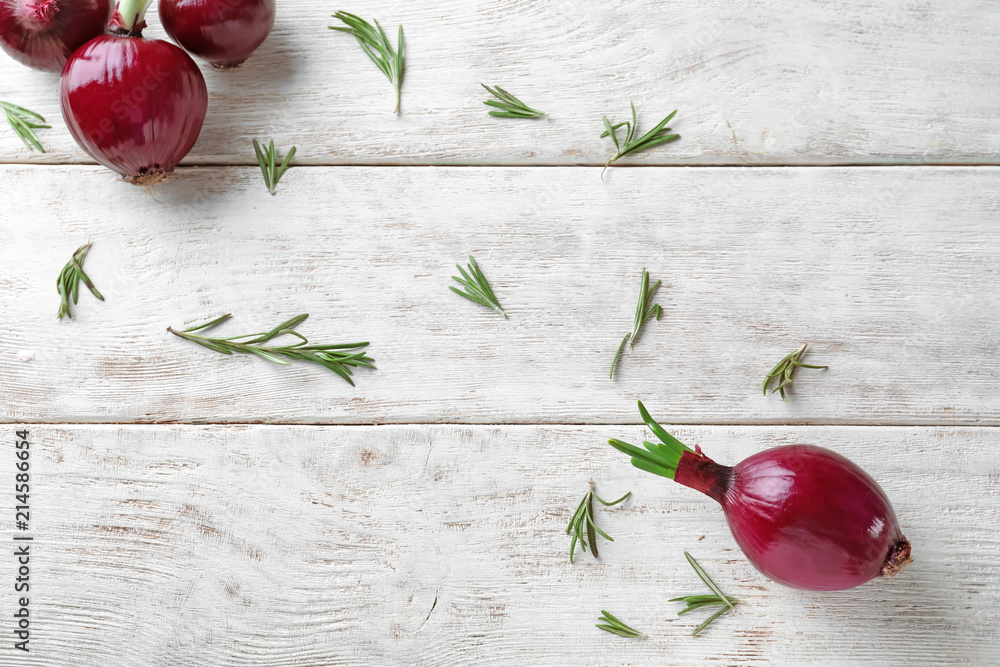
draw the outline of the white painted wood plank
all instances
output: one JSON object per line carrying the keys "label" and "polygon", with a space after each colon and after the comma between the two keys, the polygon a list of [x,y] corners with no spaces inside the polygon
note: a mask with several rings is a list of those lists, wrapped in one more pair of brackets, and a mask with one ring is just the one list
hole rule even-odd
{"label": "white painted wood plank", "polygon": [[[16,656],[16,664],[36,667],[205,664],[278,667],[500,665],[898,665],[993,664],[1000,635],[1000,588],[995,577],[1000,548],[1000,442],[996,428],[748,427],[678,427],[677,436],[729,464],[767,447],[791,443],[815,443],[848,455],[878,479],[893,503],[917,560],[893,581],[879,580],[840,594],[807,593],[783,588],[758,575],[737,550],[718,506],[695,492],[639,471],[603,442],[609,436],[642,438],[641,427],[425,426],[375,427],[127,426],[33,426],[32,654]],[[620,509],[599,511],[598,522],[616,541],[602,544],[599,562],[586,555],[570,566],[565,524],[592,477],[600,494],[635,493]],[[746,603],[696,639],[688,636],[698,619],[678,618],[674,595],[701,590],[681,553],[689,549],[724,589]],[[639,642],[611,637],[592,627],[603,607],[650,635]],[[0,595],[1,617],[11,619],[13,595]],[[14,661],[9,639],[0,644],[0,661]],[[12,566],[8,557],[0,569],[9,578]],[[4,523],[4,538],[10,544],[12,526]]]}
{"label": "white painted wood plank", "polygon": [[[602,185],[597,168],[303,168],[290,170],[276,198],[267,194],[258,172],[251,168],[191,169],[152,193],[119,182],[98,168],[18,166],[0,170],[0,216],[6,268],[0,280],[0,413],[6,421],[255,421],[293,423],[577,423],[638,422],[635,400],[641,397],[664,419],[692,423],[1000,423],[1000,368],[995,362],[1000,312],[996,287],[1000,269],[1000,171],[992,168],[706,169],[619,169]],[[166,326],[189,326],[226,312],[235,313],[228,335],[264,330],[298,313],[311,313],[301,332],[322,343],[368,340],[379,370],[359,372],[353,389],[326,369],[309,365],[275,366],[255,357],[226,357],[169,335]],[[108,301],[82,295],[73,320],[57,321],[56,277],[72,251],[92,235],[95,246],[85,265]],[[607,372],[615,349],[632,322],[641,267],[665,282],[656,300],[665,308],[662,321],[650,322],[611,382]],[[474,252],[511,317],[503,318],[448,291],[455,263]],[[772,365],[803,342],[811,344],[805,360],[830,365],[829,371],[800,370],[791,402],[760,395],[760,381]]]}
{"label": "white painted wood plank", "polygon": [[[281,147],[296,144],[302,164],[604,164],[611,144],[599,138],[602,114],[624,121],[630,98],[638,104],[642,126],[649,128],[675,107],[681,109],[675,124],[683,140],[635,158],[645,164],[827,164],[900,162],[997,163],[1000,144],[995,108],[1000,92],[1000,75],[994,55],[1000,50],[1000,16],[990,0],[875,0],[745,3],[675,0],[582,0],[551,2],[516,0],[439,0],[433,3],[357,0],[344,7],[369,19],[376,17],[391,31],[402,22],[409,56],[400,118],[393,118],[391,87],[350,38],[326,29],[337,6],[315,0],[282,1],[274,33],[242,70],[232,73],[205,72],[211,95],[207,124],[189,164],[253,164],[251,138],[274,138]],[[42,133],[48,154],[30,154],[7,128],[0,128],[0,162],[75,162],[87,160],[70,139],[59,113],[57,76],[35,72],[3,56],[0,60],[0,99],[21,103],[53,120],[55,128]],[[480,82],[502,85],[552,116],[543,122],[494,120],[486,115]],[[164,36],[154,11],[147,36]]]}

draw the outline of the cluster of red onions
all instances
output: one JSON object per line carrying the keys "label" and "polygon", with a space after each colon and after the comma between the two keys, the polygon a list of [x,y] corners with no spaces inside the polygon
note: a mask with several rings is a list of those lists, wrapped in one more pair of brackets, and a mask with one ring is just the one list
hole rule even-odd
{"label": "cluster of red onions", "polygon": [[[206,115],[208,96],[204,77],[190,56],[177,46],[161,40],[143,40],[144,16],[152,0],[120,0],[111,13],[108,0],[0,0],[0,45],[20,62],[37,68],[62,73],[60,86],[63,116],[75,141],[95,160],[122,175],[126,181],[139,185],[151,185],[165,178],[188,153],[198,139]],[[275,0],[160,0],[160,16],[169,35],[184,48],[221,70],[239,67],[268,36],[275,20]]]}
{"label": "cluster of red onions", "polygon": [[732,467],[720,465],[697,450],[687,448],[652,419],[640,401],[639,408],[644,422],[662,442],[644,442],[645,450],[614,439],[609,444],[632,457],[632,463],[640,469],[657,474],[704,493],[721,504],[735,540],[752,564],[764,575],[783,585],[806,590],[825,591],[849,589],[882,575],[894,575],[912,561],[910,544],[903,535],[888,499],[878,484],[857,465],[830,450],[810,445],[782,446],[755,454]]}

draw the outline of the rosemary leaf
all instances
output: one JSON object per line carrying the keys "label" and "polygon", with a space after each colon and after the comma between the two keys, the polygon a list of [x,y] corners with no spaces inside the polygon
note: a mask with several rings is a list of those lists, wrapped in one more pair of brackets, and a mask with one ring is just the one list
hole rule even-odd
{"label": "rosemary leaf", "polygon": [[37,150],[43,154],[45,151],[33,129],[51,128],[40,114],[11,103],[0,101],[0,109],[3,109],[6,118],[11,127],[29,150]]}
{"label": "rosemary leaf", "polygon": [[[632,120],[612,125],[606,116],[602,118],[604,132],[600,135],[602,138],[608,136],[612,139],[616,152],[608,161],[605,166],[605,170],[614,162],[628,154],[651,148],[658,145],[674,141],[680,138],[680,134],[670,134],[670,128],[665,125],[676,116],[677,110],[672,112],[652,129],[638,139],[634,138],[637,128],[637,118],[634,103],[630,103]],[[627,129],[623,141],[618,138],[617,130],[623,126]],[[604,172],[602,170],[602,181]]]}
{"label": "rosemary leaf", "polygon": [[57,290],[60,295],[60,306],[57,316],[60,320],[64,317],[72,318],[71,304],[78,304],[79,285],[81,281],[98,300],[104,301],[104,297],[98,290],[83,268],[83,262],[92,245],[89,240],[85,245],[78,248],[73,254],[69,262],[64,266],[57,279]]}
{"label": "rosemary leaf", "polygon": [[343,22],[347,26],[328,26],[332,30],[345,32],[353,35],[366,54],[387,78],[394,87],[396,95],[396,103],[393,113],[398,113],[400,106],[401,87],[404,69],[404,45],[402,24],[398,26],[397,50],[393,49],[384,31],[376,19],[374,26],[358,16],[341,10],[331,16]]}
{"label": "rosemary leaf", "polygon": [[698,626],[696,628],[691,634],[692,636],[696,636],[706,627],[717,619],[729,609],[724,607],[710,616]]}
{"label": "rosemary leaf", "polygon": [[627,341],[631,350],[639,334],[641,329],[646,322],[652,318],[659,320],[662,315],[662,307],[657,304],[651,304],[654,295],[662,281],[658,280],[650,288],[649,277],[647,270],[643,267],[641,277],[639,298],[637,305],[632,332],[625,335],[615,354],[608,377],[613,380],[615,368]]}
{"label": "rosemary leaf", "polygon": [[452,276],[453,280],[464,286],[465,290],[460,290],[453,286],[449,286],[451,290],[469,300],[489,308],[506,317],[506,313],[499,304],[485,276],[480,269],[474,258],[470,255],[467,267],[468,272],[459,265],[455,265],[463,277]]}
{"label": "rosemary leaf", "polygon": [[729,607],[721,601],[718,597],[713,595],[710,600],[695,603],[687,602],[687,607],[677,614],[680,615],[708,606],[718,606]]}
{"label": "rosemary leaf", "polygon": [[622,341],[617,349],[613,359],[609,375],[609,379],[613,379],[614,371],[618,360],[623,350],[631,335],[628,333],[623,337]]}
{"label": "rosemary leaf", "polygon": [[627,625],[605,610],[601,610],[601,623],[596,624],[595,627],[616,635],[628,638],[642,638],[642,633]]}
{"label": "rosemary leaf", "polygon": [[289,167],[290,163],[296,152],[296,147],[293,145],[278,167],[276,156],[276,151],[273,138],[267,148],[261,149],[257,139],[253,139],[253,145],[256,157],[264,178],[265,184],[270,194],[275,195],[277,184]]}
{"label": "rosemary leaf", "polygon": [[[179,331],[168,326],[168,331],[180,337],[221,353],[228,354],[239,353],[252,354],[280,365],[288,365],[295,360],[317,363],[333,371],[354,387],[352,367],[375,368],[373,359],[367,356],[363,350],[368,346],[368,342],[337,344],[310,345],[307,338],[294,329],[309,316],[304,314],[291,318],[266,332],[223,338],[214,338],[193,333],[211,328],[229,319],[230,315],[226,314],[203,324]],[[290,336],[299,340],[293,344],[268,346],[262,345],[280,336]]]}
{"label": "rosemary leaf", "polygon": [[529,107],[511,94],[498,86],[493,88],[481,83],[481,86],[497,99],[484,101],[484,104],[501,110],[499,111],[488,111],[489,115],[496,117],[517,118],[537,118],[546,117],[548,114]]}
{"label": "rosemary leaf", "polygon": [[184,330],[184,333],[188,333],[210,328],[224,321],[228,320],[231,316],[231,314],[226,314],[200,325],[195,326]]}
{"label": "rosemary leaf", "polygon": [[596,542],[596,535],[599,534],[607,540],[614,542],[612,538],[598,527],[594,521],[593,508],[593,500],[597,499],[601,504],[607,507],[617,505],[630,497],[631,491],[615,501],[608,502],[596,495],[593,491],[589,490],[576,509],[565,533],[571,535],[570,560],[571,565],[574,561],[575,549],[578,540],[584,553],[589,547],[594,558],[598,558],[598,552]]}
{"label": "rosemary leaf", "polygon": [[777,377],[777,386],[772,392],[779,392],[782,400],[787,402],[787,397],[784,388],[793,382],[793,374],[796,368],[801,367],[813,369],[825,369],[829,366],[810,365],[801,362],[800,359],[807,347],[807,343],[803,343],[801,347],[786,356],[768,373],[763,382],[762,387],[763,393],[766,397],[769,384]]}

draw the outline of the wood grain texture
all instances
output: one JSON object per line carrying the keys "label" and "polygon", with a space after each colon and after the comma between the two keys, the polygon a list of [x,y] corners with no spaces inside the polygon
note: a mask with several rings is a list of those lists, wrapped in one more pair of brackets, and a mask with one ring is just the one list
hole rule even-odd
{"label": "wood grain texture", "polygon": [[[697,493],[634,469],[603,441],[609,436],[641,439],[641,427],[429,426],[358,427],[180,426],[33,426],[33,487],[32,654],[16,656],[23,666],[239,665],[249,667],[511,665],[896,665],[993,664],[1000,635],[1000,589],[995,576],[1000,547],[1000,430],[993,428],[754,427],[678,427],[676,435],[729,464],[765,447],[802,442],[824,445],[854,459],[882,483],[914,548],[916,562],[893,581],[878,580],[847,592],[821,594],[784,589],[757,574],[738,551],[717,505]],[[723,588],[746,603],[696,639],[688,636],[698,619],[675,616],[680,607],[667,599],[703,588],[682,558],[682,550],[690,550]],[[591,478],[604,497],[635,492],[619,509],[599,510],[598,523],[617,540],[601,543],[599,562],[586,555],[570,566],[565,524]],[[592,628],[603,607],[650,635],[630,642]],[[12,618],[12,594],[0,595],[1,617]],[[15,664],[8,641],[0,643],[0,662]],[[5,558],[0,571],[10,577],[11,558]]]}
{"label": "wood grain texture", "polygon": [[[228,74],[204,70],[211,95],[208,120],[188,164],[253,164],[252,138],[274,138],[281,147],[297,144],[300,164],[603,164],[610,154],[610,142],[599,138],[602,114],[624,121],[630,99],[638,105],[642,126],[649,128],[675,107],[681,110],[674,125],[683,140],[634,158],[641,164],[826,164],[898,162],[997,163],[1000,145],[995,101],[1000,97],[1000,16],[990,0],[834,0],[751,2],[669,0],[439,0],[433,3],[357,0],[346,8],[369,19],[377,17],[392,34],[399,23],[405,26],[408,59],[401,116],[393,118],[391,87],[350,37],[327,30],[336,5],[316,0],[281,1],[275,31],[243,69]],[[0,98],[40,111],[56,127],[41,134],[48,154],[29,153],[9,129],[0,127],[0,162],[80,162],[88,159],[71,140],[59,114],[57,76],[29,70],[5,56],[0,59]],[[498,120],[486,116],[480,82],[502,85],[552,116],[541,122]],[[146,36],[164,37],[154,12]]]}
{"label": "wood grain texture", "polygon": [[[0,413],[5,421],[365,423],[637,423],[637,397],[665,420],[694,423],[1000,424],[1000,371],[996,359],[1000,262],[1000,171],[992,168],[706,169],[619,169],[602,185],[597,168],[302,168],[289,171],[277,197],[269,196],[256,169],[193,169],[151,193],[118,182],[100,168],[19,166],[0,170],[0,212],[8,270],[0,280]],[[379,370],[358,372],[356,388],[314,365],[275,366],[255,357],[225,357],[167,334],[167,326],[189,326],[226,312],[235,313],[228,335],[264,330],[300,312],[312,313],[300,331],[320,342],[368,340]],[[58,321],[54,280],[74,248],[94,236],[86,267],[108,301],[82,294],[75,319]],[[641,267],[665,282],[656,299],[666,310],[624,357],[613,383],[607,376],[613,352],[631,326]],[[448,291],[455,265],[474,253],[511,317],[503,318]],[[790,402],[760,395],[760,381],[775,362],[803,342],[811,344],[805,360],[831,365],[828,371],[801,370]]]}
{"label": "wood grain texture", "polygon": [[[29,423],[32,435],[32,653],[22,654],[0,641],[0,666],[441,667],[660,665],[786,666],[995,665],[1000,636],[1000,367],[995,361],[1000,325],[1000,169],[993,167],[842,168],[851,164],[1000,165],[996,102],[1000,94],[1000,15],[988,0],[828,0],[755,2],[464,0],[329,3],[284,0],[273,35],[243,69],[225,74],[204,69],[212,100],[202,137],[175,178],[151,191],[133,188],[88,163],[59,118],[58,79],[0,58],[0,98],[44,113],[55,127],[40,132],[47,154],[29,153],[0,120],[0,423]],[[705,497],[634,469],[605,439],[639,440],[637,397],[681,439],[730,464],[766,447],[802,442],[826,446],[858,462],[884,485],[917,560],[897,578],[830,595],[793,591],[764,580],[739,553],[718,508]],[[165,332],[233,311],[229,334],[261,330],[302,311],[313,315],[299,330],[318,342],[370,339],[379,370],[359,372],[353,388],[322,368],[218,355]],[[393,117],[391,88],[350,37],[328,31],[331,12],[341,8],[406,29],[407,65],[401,116]],[[596,169],[611,154],[599,118],[623,119],[635,100],[643,130],[677,107],[680,140],[628,160],[648,169],[614,168],[603,184]],[[623,506],[599,511],[599,524],[618,540],[569,565],[565,524],[591,479],[605,498],[635,492]],[[681,553],[688,549],[742,606],[697,638],[686,636],[700,619],[676,616],[675,595],[702,590]],[[73,249],[93,236],[87,267],[108,302],[83,294],[73,322],[57,322],[54,280]],[[609,382],[610,357],[631,323],[641,267],[662,281],[663,320],[650,323]],[[450,275],[473,252],[511,316],[506,320],[449,292]],[[800,371],[790,403],[759,395],[763,373],[803,341],[826,371]],[[272,138],[282,152],[297,144],[297,163],[271,198],[253,164],[251,140]],[[552,116],[538,123],[490,119],[479,82],[502,85]],[[604,608],[649,634],[643,641],[619,640],[592,627]],[[0,595],[0,618],[12,619],[15,595]],[[0,578],[12,580],[11,556],[0,560]],[[163,36],[154,12],[147,36]]]}

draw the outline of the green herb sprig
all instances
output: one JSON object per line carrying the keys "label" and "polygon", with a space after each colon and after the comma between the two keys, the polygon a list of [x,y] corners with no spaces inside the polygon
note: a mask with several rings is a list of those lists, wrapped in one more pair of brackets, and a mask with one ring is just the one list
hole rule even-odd
{"label": "green herb sprig", "polygon": [[[613,163],[625,155],[677,140],[681,136],[677,134],[669,134],[671,128],[665,126],[676,115],[677,109],[672,112],[652,129],[638,139],[633,139],[637,129],[637,118],[634,103],[630,103],[632,120],[612,125],[607,116],[603,117],[604,132],[599,136],[603,137],[610,136],[616,149],[616,153],[609,159],[605,166],[605,170]],[[627,127],[624,140],[620,141],[617,135],[617,130],[623,126]],[[604,170],[601,175],[603,180]]]}
{"label": "green herb sprig", "polygon": [[9,124],[29,150],[35,149],[42,153],[45,151],[33,129],[51,128],[40,114],[17,105],[6,102],[0,101],[0,106],[3,110]]}
{"label": "green herb sprig", "polygon": [[364,51],[383,73],[394,87],[396,95],[396,103],[393,113],[398,113],[400,106],[401,88],[404,70],[404,51],[403,28],[400,23],[398,30],[397,50],[392,47],[384,31],[376,19],[374,26],[358,16],[338,10],[332,17],[343,22],[347,26],[327,26],[332,30],[344,32],[354,35],[357,41]]}
{"label": "green herb sprig", "polygon": [[685,551],[684,555],[701,580],[712,590],[712,595],[691,595],[674,598],[669,600],[684,602],[687,606],[677,614],[681,615],[704,607],[717,606],[723,607],[710,616],[691,633],[692,636],[696,635],[727,611],[733,611],[740,600],[724,595],[721,590],[691,555]]}
{"label": "green herb sprig", "polygon": [[[309,345],[308,339],[294,329],[310,316],[303,313],[278,325],[268,332],[251,334],[226,338],[215,338],[198,335],[193,332],[209,329],[227,320],[231,315],[227,314],[206,323],[181,331],[168,327],[168,332],[223,354],[244,353],[253,354],[278,365],[290,365],[290,359],[317,363],[333,371],[354,387],[352,367],[375,368],[373,359],[367,356],[362,350],[368,346],[368,342],[340,344]],[[284,334],[299,339],[294,345],[262,345]]]}
{"label": "green herb sprig", "polygon": [[271,195],[275,195],[278,182],[287,170],[297,148],[293,145],[282,162],[278,165],[275,146],[272,138],[268,147],[262,150],[257,140],[253,138],[253,145],[257,160],[263,175],[266,186]]}
{"label": "green herb sprig", "polygon": [[595,627],[616,635],[628,638],[639,638],[644,637],[642,633],[627,625],[605,610],[601,610],[601,623],[596,624]]}
{"label": "green herb sprig", "polygon": [[800,358],[807,348],[807,344],[803,343],[801,347],[784,357],[766,376],[762,385],[763,394],[766,396],[768,392],[768,387],[772,380],[777,379],[778,383],[771,393],[780,392],[781,400],[788,401],[784,388],[792,383],[795,370],[799,367],[814,369],[827,369],[828,366],[811,365],[800,362]]}
{"label": "green herb sprig", "polygon": [[514,118],[537,118],[546,117],[548,114],[529,107],[511,94],[498,86],[493,88],[481,83],[481,86],[497,99],[484,101],[484,104],[502,110],[500,111],[489,111],[488,114],[495,117]]}
{"label": "green herb sprig", "polygon": [[74,304],[78,304],[79,283],[83,282],[92,294],[103,302],[104,298],[84,270],[82,264],[91,246],[91,242],[89,241],[74,252],[69,262],[64,266],[57,279],[57,290],[60,296],[60,306],[57,317],[61,320],[64,316],[72,318],[70,300]]}
{"label": "green herb sprig", "polygon": [[454,280],[465,287],[464,292],[453,286],[449,286],[452,291],[469,300],[492,309],[506,318],[506,314],[500,305],[487,280],[474,258],[470,255],[467,270],[456,264],[456,266],[463,277],[451,276]]}
{"label": "green herb sprig", "polygon": [[612,502],[604,501],[590,489],[584,497],[578,506],[567,528],[566,533],[571,535],[570,562],[573,563],[576,545],[579,540],[583,552],[587,551],[588,545],[594,558],[598,558],[598,552],[596,542],[596,535],[599,534],[609,541],[614,542],[613,538],[597,527],[594,521],[593,506],[593,499],[597,499],[601,504],[607,507],[617,505],[630,497],[631,492]]}
{"label": "green herb sprig", "polygon": [[633,331],[625,335],[615,354],[610,370],[609,378],[613,379],[616,365],[626,343],[629,342],[629,348],[633,347],[643,325],[652,318],[659,320],[662,314],[662,307],[657,304],[650,304],[662,281],[658,280],[650,288],[648,271],[643,267],[641,276],[640,291],[634,321]]}

